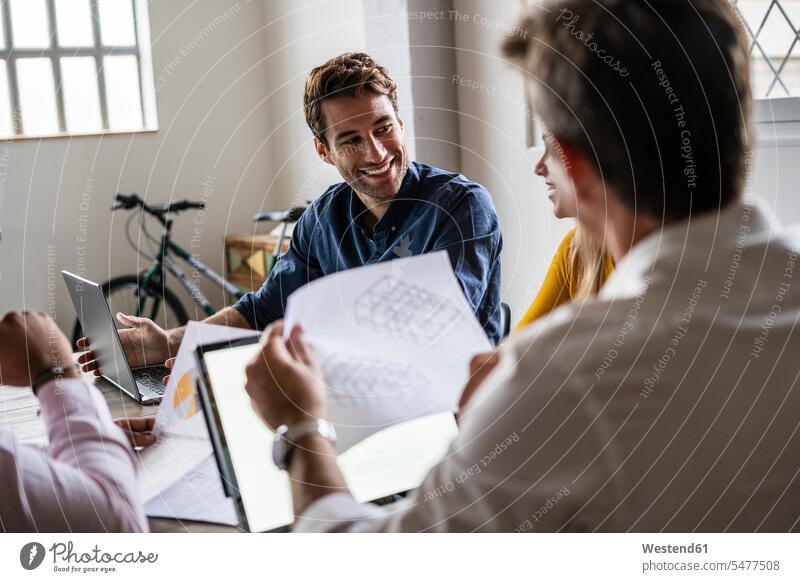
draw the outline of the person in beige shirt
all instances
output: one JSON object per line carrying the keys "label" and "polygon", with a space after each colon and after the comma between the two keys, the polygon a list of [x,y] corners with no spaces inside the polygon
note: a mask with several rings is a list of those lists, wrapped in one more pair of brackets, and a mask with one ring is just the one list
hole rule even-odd
{"label": "person in beige shirt", "polygon": [[578,223],[621,260],[597,296],[562,308],[512,338],[500,350],[494,371],[463,404],[460,433],[443,459],[409,498],[384,508],[354,501],[336,464],[335,449],[313,421],[326,416],[326,385],[301,329],[295,328],[284,342],[281,322],[267,329],[261,353],[249,364],[247,389],[255,407],[269,426],[302,427],[287,458],[299,531],[782,531],[800,530],[800,496],[796,495],[800,458],[797,412],[800,408],[800,296],[798,247],[763,210],[743,202],[751,105],[748,44],[730,3],[712,0],[630,2],[626,0],[555,0],[532,8],[505,44],[505,52],[524,71],[533,106],[555,140],[559,188],[568,188],[576,202]]}

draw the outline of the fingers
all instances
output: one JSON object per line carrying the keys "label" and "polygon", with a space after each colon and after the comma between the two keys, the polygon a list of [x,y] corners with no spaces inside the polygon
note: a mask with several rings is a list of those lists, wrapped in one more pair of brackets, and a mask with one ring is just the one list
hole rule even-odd
{"label": "fingers", "polygon": [[126,418],[122,418],[114,420],[115,424],[116,424],[125,430],[144,431],[150,431],[154,429],[156,417],[152,416],[150,417]]}
{"label": "fingers", "polygon": [[266,328],[262,337],[262,349],[260,353],[260,359],[266,363],[268,368],[274,364],[291,362],[292,357],[287,349],[286,343],[283,339],[283,335],[284,325],[283,320],[278,320]]}
{"label": "fingers", "polygon": [[500,354],[497,350],[493,352],[478,354],[473,357],[470,363],[470,377],[462,393],[459,403],[459,409],[465,408],[468,403],[500,361]]}
{"label": "fingers", "polygon": [[499,361],[499,354],[495,351],[491,352],[481,353],[476,355],[471,359],[469,367],[470,369],[470,375],[473,375],[481,373],[487,373],[493,369]]}
{"label": "fingers", "polygon": [[142,418],[118,419],[114,421],[123,431],[133,447],[146,447],[152,445],[157,441],[157,437],[151,432],[155,425],[155,417]]}
{"label": "fingers", "polygon": [[168,359],[164,362],[164,366],[169,369],[172,369],[176,360],[176,356]]}
{"label": "fingers", "polygon": [[283,336],[284,326],[284,320],[277,320],[268,326],[265,330],[262,336],[262,343],[267,343],[271,339],[275,337],[281,338]]}
{"label": "fingers", "polygon": [[144,322],[149,321],[145,318],[124,314],[119,311],[116,315],[116,317],[119,322],[129,326],[130,327],[140,327]]}
{"label": "fingers", "polygon": [[95,376],[99,376],[99,367],[98,363],[95,358],[93,352],[89,351],[79,355],[76,362],[80,365],[83,372],[94,372]]}
{"label": "fingers", "polygon": [[85,337],[80,337],[76,342],[76,347],[83,349],[88,349],[89,347],[89,342],[87,338]]}
{"label": "fingers", "polygon": [[166,375],[162,378],[162,382],[165,386],[168,384],[170,377],[170,375]]}
{"label": "fingers", "polygon": [[307,366],[311,366],[315,363],[309,346],[305,338],[304,329],[299,325],[295,326],[290,335],[287,343],[289,352],[294,358]]}

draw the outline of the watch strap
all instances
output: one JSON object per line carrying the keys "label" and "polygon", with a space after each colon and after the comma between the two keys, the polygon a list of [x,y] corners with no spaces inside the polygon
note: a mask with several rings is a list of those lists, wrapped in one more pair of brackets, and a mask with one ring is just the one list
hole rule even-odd
{"label": "watch strap", "polygon": [[276,442],[273,448],[273,460],[278,468],[282,470],[288,469],[290,459],[297,442],[310,435],[317,435],[326,439],[334,445],[336,444],[337,440],[335,429],[332,423],[324,419],[309,419],[311,420],[302,421],[288,426],[284,425],[278,428],[276,432]]}
{"label": "watch strap", "polygon": [[39,388],[46,382],[54,378],[60,380],[65,372],[71,369],[76,369],[80,371],[80,364],[73,364],[68,366],[53,366],[39,373],[31,382],[31,388],[35,395]]}

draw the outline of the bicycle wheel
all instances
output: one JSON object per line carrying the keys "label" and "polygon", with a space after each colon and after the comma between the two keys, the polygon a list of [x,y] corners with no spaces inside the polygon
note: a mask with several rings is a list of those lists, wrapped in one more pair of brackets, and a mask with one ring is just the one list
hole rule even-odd
{"label": "bicycle wheel", "polygon": [[[189,319],[186,311],[178,297],[168,288],[152,280],[148,288],[143,310],[141,315],[152,319],[165,330],[185,325]],[[118,329],[126,326],[116,321],[116,313],[136,315],[139,299],[139,285],[140,275],[123,275],[112,279],[100,285],[106,298]],[[76,321],[73,332],[73,347],[79,338],[84,337],[79,321]]]}

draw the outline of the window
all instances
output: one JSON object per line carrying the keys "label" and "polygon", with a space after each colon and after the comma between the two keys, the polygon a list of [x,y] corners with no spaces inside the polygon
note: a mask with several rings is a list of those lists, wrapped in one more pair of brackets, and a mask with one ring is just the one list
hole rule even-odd
{"label": "window", "polygon": [[84,134],[155,129],[155,101],[147,24],[147,8],[145,0],[0,0],[0,138]]}
{"label": "window", "polygon": [[774,98],[800,96],[800,11],[800,0],[738,0],[737,5],[745,26],[751,37],[752,75],[754,98]]}

